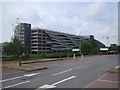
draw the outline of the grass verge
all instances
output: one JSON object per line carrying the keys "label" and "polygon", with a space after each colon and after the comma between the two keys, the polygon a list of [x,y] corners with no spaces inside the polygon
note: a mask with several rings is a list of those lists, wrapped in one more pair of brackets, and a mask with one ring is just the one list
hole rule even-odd
{"label": "grass verge", "polygon": [[3,61],[2,66],[5,67],[18,70],[25,71],[30,71],[35,70],[48,68],[46,67],[37,66],[28,64],[22,64],[22,66],[19,66],[19,62],[17,61],[13,61],[9,62],[4,62]]}
{"label": "grass verge", "polygon": [[2,66],[5,67],[19,70],[26,71],[36,70],[40,69],[44,69],[48,68],[45,66],[43,67],[30,64],[28,63],[35,63],[39,62],[52,61],[58,60],[62,60],[65,58],[50,58],[48,59],[41,59],[27,60],[21,61],[22,65],[21,63],[21,66],[19,66],[19,61],[10,61],[2,62]]}

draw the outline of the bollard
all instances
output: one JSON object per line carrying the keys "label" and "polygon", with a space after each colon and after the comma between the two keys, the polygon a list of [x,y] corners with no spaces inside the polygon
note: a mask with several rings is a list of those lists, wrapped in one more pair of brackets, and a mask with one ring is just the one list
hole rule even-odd
{"label": "bollard", "polygon": [[83,60],[83,53],[81,56],[81,60]]}
{"label": "bollard", "polygon": [[61,54],[60,57],[61,59]]}
{"label": "bollard", "polygon": [[75,59],[75,53],[73,56],[73,59]]}
{"label": "bollard", "polygon": [[66,57],[69,58],[69,56]]}

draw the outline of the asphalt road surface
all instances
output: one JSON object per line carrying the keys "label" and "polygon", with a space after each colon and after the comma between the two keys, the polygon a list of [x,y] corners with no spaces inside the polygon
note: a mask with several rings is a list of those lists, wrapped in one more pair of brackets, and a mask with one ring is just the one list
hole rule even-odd
{"label": "asphalt road surface", "polygon": [[[42,70],[33,71],[29,72],[24,72],[16,74],[11,75],[3,76],[3,80],[0,81],[1,84],[2,82],[2,88],[33,88],[37,90],[41,90],[41,88],[87,88],[89,85],[102,76],[106,73],[106,71],[117,66],[118,64],[118,56],[116,55],[108,55],[104,56],[98,56],[94,57],[94,56],[89,59],[89,57],[85,59],[81,60],[80,58],[72,59],[68,60],[70,59],[60,61],[50,62],[51,64],[52,62],[52,66],[49,66],[48,69]],[[43,64],[48,62],[42,62]],[[42,63],[40,63],[35,64],[38,65]]]}

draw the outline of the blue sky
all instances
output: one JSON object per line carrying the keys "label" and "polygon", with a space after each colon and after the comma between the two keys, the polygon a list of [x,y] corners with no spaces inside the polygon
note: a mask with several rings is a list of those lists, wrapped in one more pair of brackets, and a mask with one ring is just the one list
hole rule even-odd
{"label": "blue sky", "polygon": [[42,3],[43,2],[20,2],[22,3],[14,2],[15,3],[9,2],[4,2],[6,3],[2,3],[2,32],[3,37],[2,40],[0,42],[5,41],[9,41],[13,34],[13,29],[12,24],[16,25],[16,18],[20,18],[20,22],[25,22],[30,23],[32,24],[32,28],[37,27],[38,27],[55,31],[59,31],[61,32],[73,34],[77,35],[81,32],[82,35],[94,35],[96,39],[101,41],[102,42],[107,45],[106,41],[108,41],[104,38],[101,38],[107,36],[109,37],[109,44],[114,43],[118,43],[118,9],[117,2],[49,2],[51,3],[46,2]]}

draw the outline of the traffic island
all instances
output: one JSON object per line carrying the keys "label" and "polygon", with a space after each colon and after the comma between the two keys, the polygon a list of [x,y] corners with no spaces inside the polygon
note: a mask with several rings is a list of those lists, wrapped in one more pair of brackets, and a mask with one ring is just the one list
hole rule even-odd
{"label": "traffic island", "polygon": [[110,69],[112,70],[108,70],[108,72],[113,73],[120,73],[120,69]]}
{"label": "traffic island", "polygon": [[44,67],[38,66],[27,64],[21,64],[21,66],[19,66],[19,62],[17,61],[13,61],[9,62],[6,62],[2,63],[2,67],[13,69],[17,70],[26,71],[31,71],[38,70],[47,69],[47,67],[45,65]]}
{"label": "traffic island", "polygon": [[64,60],[64,58],[50,58],[48,59],[41,59],[29,60],[22,61],[21,63],[24,64],[34,63],[43,62],[55,61]]}
{"label": "traffic island", "polygon": [[16,70],[27,71],[31,71],[38,70],[47,69],[47,67],[45,66],[43,67],[30,64],[31,63],[45,62],[54,61],[64,60],[64,58],[48,58],[46,59],[38,59],[30,60],[26,60],[22,61],[24,60],[18,61],[10,61],[2,62],[2,67],[8,68]]}
{"label": "traffic island", "polygon": [[112,69],[108,70],[109,73],[120,73],[120,66],[118,66]]}

